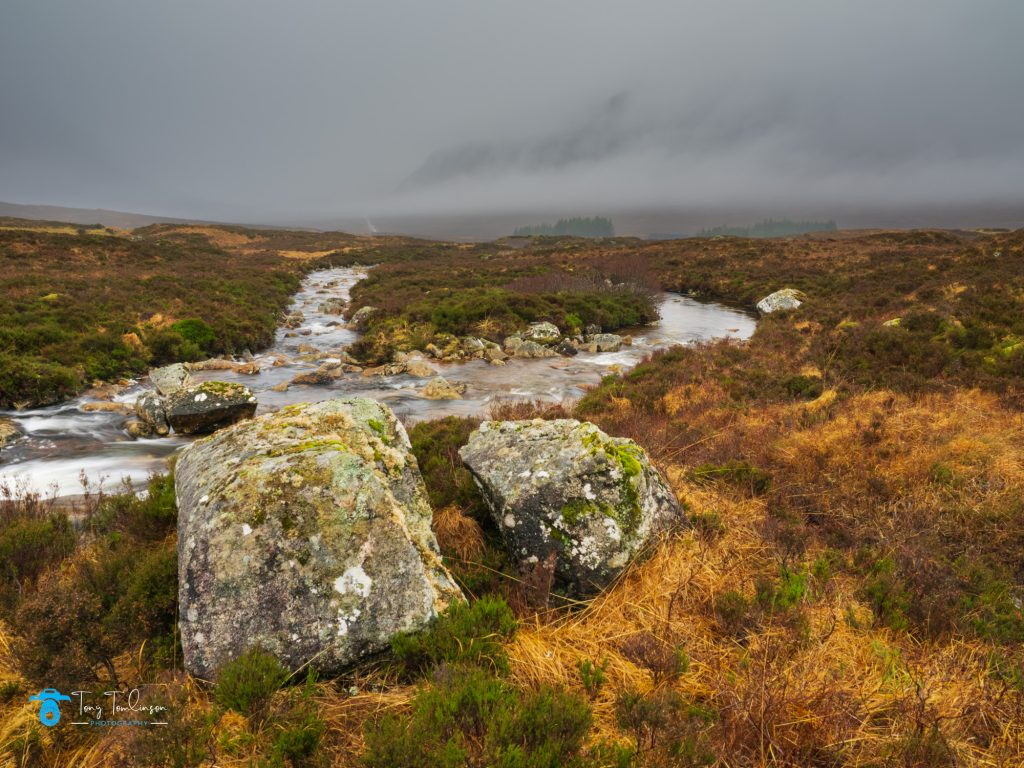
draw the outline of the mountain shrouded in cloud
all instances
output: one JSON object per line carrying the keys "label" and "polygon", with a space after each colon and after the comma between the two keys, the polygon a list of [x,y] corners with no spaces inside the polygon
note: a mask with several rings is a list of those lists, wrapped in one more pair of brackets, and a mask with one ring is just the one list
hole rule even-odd
{"label": "mountain shrouded in cloud", "polygon": [[273,222],[528,210],[589,214],[632,207],[754,209],[817,206],[830,215],[860,205],[1020,205],[1024,200],[1024,100],[1018,99],[1024,52],[1016,38],[1024,23],[1024,6],[1014,0],[808,3],[801,0],[730,0],[712,5],[648,0],[630,4],[532,0],[504,5],[458,1],[369,3],[182,0],[172,4],[11,0],[0,28],[0,168],[0,200],[130,210],[175,216]]}

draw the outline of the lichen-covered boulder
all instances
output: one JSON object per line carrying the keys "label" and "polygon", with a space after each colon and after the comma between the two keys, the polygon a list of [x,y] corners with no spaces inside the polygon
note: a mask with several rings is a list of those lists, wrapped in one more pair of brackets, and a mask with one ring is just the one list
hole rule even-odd
{"label": "lichen-covered boulder", "polygon": [[191,385],[191,376],[185,365],[181,363],[174,364],[153,369],[149,373],[149,378],[159,394],[165,396],[169,395]]}
{"label": "lichen-covered boulder", "polygon": [[170,429],[166,413],[166,401],[154,391],[147,391],[138,397],[135,404],[135,413],[141,421],[150,426],[153,433],[162,436],[169,434]]}
{"label": "lichen-covered boulder", "polygon": [[183,434],[201,434],[208,433],[254,415],[257,405],[256,399],[249,387],[231,382],[208,381],[180,390],[165,398],[165,410],[168,423],[177,432]]}
{"label": "lichen-covered boulder", "polygon": [[309,662],[331,674],[386,648],[395,633],[420,629],[461,594],[442,564],[431,526],[432,513],[406,430],[387,407],[368,398],[345,398],[291,406],[221,431],[184,449],[176,465],[180,625],[186,669],[207,679],[225,662],[256,643],[294,670]]}
{"label": "lichen-covered boulder", "polygon": [[355,330],[363,330],[366,326],[371,316],[377,312],[378,308],[370,306],[364,306],[359,309],[349,318],[348,327]]}
{"label": "lichen-covered boulder", "polygon": [[523,341],[531,341],[539,344],[546,345],[556,344],[561,338],[561,333],[557,326],[549,322],[536,322],[529,325],[527,329],[520,334]]}
{"label": "lichen-covered boulder", "polygon": [[769,295],[760,300],[756,306],[758,310],[761,314],[769,314],[773,312],[792,310],[797,309],[807,297],[801,291],[791,288],[784,288]]}
{"label": "lichen-covered boulder", "polygon": [[521,340],[510,347],[506,346],[512,356],[518,358],[541,358],[556,357],[559,353],[552,348],[531,340]]}
{"label": "lichen-covered boulder", "polygon": [[598,333],[587,338],[587,350],[593,353],[615,352],[620,350],[623,345],[623,337],[617,334],[603,333]]}
{"label": "lichen-covered boulder", "polygon": [[475,479],[501,532],[509,555],[525,569],[555,553],[555,582],[572,594],[591,594],[610,583],[652,536],[681,521],[679,503],[643,450],[630,439],[610,437],[591,423],[567,420],[483,422],[459,453]]}

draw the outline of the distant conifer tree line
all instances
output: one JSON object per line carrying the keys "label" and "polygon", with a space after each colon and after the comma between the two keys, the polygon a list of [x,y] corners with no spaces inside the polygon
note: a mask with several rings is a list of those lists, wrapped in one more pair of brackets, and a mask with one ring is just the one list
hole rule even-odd
{"label": "distant conifer tree line", "polygon": [[547,223],[536,225],[516,227],[513,236],[554,235],[563,235],[583,237],[609,237],[614,236],[614,229],[611,219],[603,217],[574,217],[559,219],[554,225]]}

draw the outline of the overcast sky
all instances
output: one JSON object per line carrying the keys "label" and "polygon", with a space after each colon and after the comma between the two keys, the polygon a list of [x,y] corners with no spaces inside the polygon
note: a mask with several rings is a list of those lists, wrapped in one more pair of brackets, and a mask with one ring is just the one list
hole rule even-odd
{"label": "overcast sky", "polygon": [[402,213],[730,205],[1024,202],[1024,2],[1017,0],[721,0],[715,2],[562,0],[278,0],[0,0],[0,201],[117,209],[189,217],[274,221]]}

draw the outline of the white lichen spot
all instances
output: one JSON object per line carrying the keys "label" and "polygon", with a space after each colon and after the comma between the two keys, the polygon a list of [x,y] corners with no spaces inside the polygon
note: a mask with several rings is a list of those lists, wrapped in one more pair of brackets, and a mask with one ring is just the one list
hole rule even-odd
{"label": "white lichen spot", "polygon": [[366,573],[361,566],[357,565],[349,568],[340,576],[334,581],[334,589],[341,594],[347,594],[351,592],[365,598],[369,593],[372,584],[372,580]]}
{"label": "white lichen spot", "polygon": [[583,488],[583,492],[584,496],[587,500],[592,501],[596,500],[596,495],[594,492],[590,483],[586,483]]}
{"label": "white lichen spot", "polygon": [[206,393],[201,392],[194,395],[194,402],[204,402],[207,398]]}
{"label": "white lichen spot", "polygon": [[199,504],[204,504],[208,503],[209,499],[209,495],[203,495],[199,500]]}
{"label": "white lichen spot", "polygon": [[242,523],[242,532],[243,536],[248,536],[252,533],[252,529],[250,525],[246,523]]}
{"label": "white lichen spot", "polygon": [[515,527],[516,523],[515,517],[510,513],[506,513],[503,519],[503,524],[507,527],[511,528]]}
{"label": "white lichen spot", "polygon": [[614,541],[617,542],[621,540],[621,532],[617,523],[615,520],[609,517],[604,517],[603,521],[609,538]]}
{"label": "white lichen spot", "polygon": [[521,478],[528,478],[532,475],[529,469],[522,471],[518,476]]}

